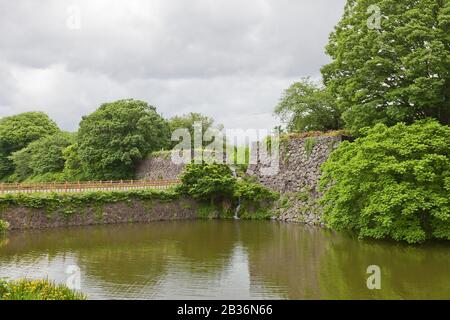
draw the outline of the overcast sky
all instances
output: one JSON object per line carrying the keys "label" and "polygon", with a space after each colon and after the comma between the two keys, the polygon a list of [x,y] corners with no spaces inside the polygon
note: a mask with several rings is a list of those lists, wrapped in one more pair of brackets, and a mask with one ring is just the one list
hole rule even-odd
{"label": "overcast sky", "polygon": [[144,100],[155,106],[166,117],[191,112],[200,112],[213,117],[228,128],[271,128],[278,123],[272,112],[284,89],[301,77],[308,76],[319,79],[321,66],[329,61],[323,50],[330,33],[342,14],[345,0],[84,0],[20,0],[14,1],[0,0],[0,116],[35,110],[47,112],[64,130],[76,130],[81,117],[94,111],[101,103],[126,98],[132,98]]}

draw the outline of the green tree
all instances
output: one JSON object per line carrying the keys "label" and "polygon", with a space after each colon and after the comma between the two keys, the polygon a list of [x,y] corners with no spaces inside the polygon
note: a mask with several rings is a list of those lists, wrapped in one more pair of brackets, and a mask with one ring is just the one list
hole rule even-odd
{"label": "green tree", "polygon": [[286,123],[288,132],[323,131],[341,129],[342,125],[340,112],[337,107],[334,98],[328,90],[314,83],[308,78],[304,78],[293,84],[285,91],[279,103],[275,109],[275,113]]}
{"label": "green tree", "polygon": [[362,136],[351,143],[345,141],[334,151],[322,167],[323,171],[320,183],[322,190],[325,191],[322,201],[324,205],[324,220],[329,226],[338,230],[352,230],[361,237],[382,238],[392,238],[396,240],[404,240],[410,243],[419,242],[431,238],[450,239],[450,127],[440,124],[436,121],[421,120],[409,126],[401,123],[389,128],[383,124],[378,124],[373,128],[365,130]]}
{"label": "green tree", "polygon": [[92,179],[86,171],[85,167],[82,163],[79,154],[78,145],[79,144],[75,143],[70,145],[62,151],[63,157],[65,161],[64,168],[62,175],[63,181],[86,181]]}
{"label": "green tree", "polygon": [[31,143],[26,147],[12,154],[11,159],[13,161],[15,168],[14,175],[20,182],[34,176],[45,175],[51,173],[59,173],[63,171],[65,163],[65,159],[63,155],[63,150],[73,143],[75,139],[75,135],[67,132],[63,132],[44,137]]}
{"label": "green tree", "polygon": [[92,114],[82,118],[78,135],[78,154],[82,165],[91,179],[125,179],[132,178],[134,174],[134,168],[137,161],[143,159],[148,153],[168,147],[170,142],[170,135],[168,123],[157,113],[155,108],[142,101],[129,99],[104,104]]}
{"label": "green tree", "polygon": [[7,117],[0,119],[0,180],[14,171],[14,167],[13,162],[9,158],[12,153],[22,149],[30,143],[43,137],[57,133],[60,131],[55,122],[52,121],[45,113],[39,112],[29,112]]}
{"label": "green tree", "polygon": [[[419,119],[430,117],[437,119],[443,124],[450,124],[450,2],[446,0],[348,0],[343,17],[331,35],[327,50],[333,61],[321,69],[326,86],[333,92],[343,113],[343,118],[347,128],[354,134],[358,134],[359,129],[379,123],[393,125],[399,122],[411,123]],[[380,14],[380,25],[373,24],[377,18],[377,7]]]}
{"label": "green tree", "polygon": [[[169,121],[170,128],[171,132],[177,129],[184,129],[184,128],[188,129],[191,136],[191,143],[193,149],[194,147],[194,123],[202,123],[202,137],[207,130],[214,127],[214,120],[210,117],[203,115],[199,113],[194,113],[192,112],[184,115],[172,117]],[[206,146],[206,145],[211,142],[207,141],[203,141],[202,146]],[[172,141],[172,148],[179,142],[177,141]],[[216,128],[220,130],[222,126],[220,125]]]}

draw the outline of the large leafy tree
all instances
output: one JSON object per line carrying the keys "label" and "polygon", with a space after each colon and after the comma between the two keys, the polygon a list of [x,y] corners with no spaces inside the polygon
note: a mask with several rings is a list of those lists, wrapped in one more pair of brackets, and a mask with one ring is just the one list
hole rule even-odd
{"label": "large leafy tree", "polygon": [[149,152],[160,150],[169,146],[170,132],[168,124],[157,112],[155,108],[142,101],[129,99],[104,104],[97,110],[89,116],[83,117],[78,134],[78,151],[80,160],[88,175],[93,179],[121,179],[132,178],[134,174],[134,168],[137,161],[143,159]]}
{"label": "large leafy tree", "polygon": [[412,243],[434,238],[450,240],[450,128],[435,121],[422,120],[408,126],[402,123],[389,127],[383,124],[378,124],[366,132],[352,143],[345,141],[334,151],[324,165],[321,186],[325,192],[322,200],[324,205],[324,220],[329,226],[338,230],[352,230],[361,237],[382,238],[391,238]]}
{"label": "large leafy tree", "polygon": [[[327,50],[333,61],[321,69],[326,86],[332,90],[343,112],[343,118],[348,129],[356,135],[360,128],[378,123],[393,125],[399,122],[411,123],[418,119],[432,117],[448,125],[450,120],[450,1],[444,0],[348,0],[343,17],[331,35]],[[378,16],[380,24],[376,24]]]}
{"label": "large leafy tree", "polygon": [[315,131],[324,131],[340,129],[342,125],[341,120],[341,115],[337,107],[334,99],[330,92],[326,89],[313,82],[308,78],[305,78],[300,81],[293,84],[285,91],[282,98],[276,108],[275,113],[286,123],[288,131],[292,132]]}
{"label": "large leafy tree", "polygon": [[14,167],[13,162],[9,158],[13,152],[20,150],[25,147],[30,143],[43,137],[57,133],[60,131],[55,122],[52,121],[45,113],[39,112],[29,112],[11,116],[0,119],[0,179],[10,174],[14,171]]}

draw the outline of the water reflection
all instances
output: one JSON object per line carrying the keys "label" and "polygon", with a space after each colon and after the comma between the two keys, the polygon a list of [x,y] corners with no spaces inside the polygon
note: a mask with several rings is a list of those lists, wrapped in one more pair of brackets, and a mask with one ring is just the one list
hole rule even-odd
{"label": "water reflection", "polygon": [[[142,225],[122,225],[86,227],[15,233],[0,241],[0,277],[16,278],[21,277],[40,278],[47,277],[59,282],[66,282],[65,268],[76,263],[81,269],[82,290],[92,299],[112,298],[117,299],[206,299],[210,298],[237,299],[278,298],[284,299],[383,298],[450,298],[450,246],[446,243],[437,243],[414,247],[387,242],[360,241],[347,235],[301,225],[271,222],[219,221],[181,221],[175,222],[159,222]],[[366,267],[376,264],[382,269],[382,289],[373,291],[366,288]]]}

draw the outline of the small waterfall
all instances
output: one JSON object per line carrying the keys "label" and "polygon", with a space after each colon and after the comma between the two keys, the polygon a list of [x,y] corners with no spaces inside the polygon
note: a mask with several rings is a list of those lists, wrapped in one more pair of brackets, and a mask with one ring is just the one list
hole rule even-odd
{"label": "small waterfall", "polygon": [[[238,204],[235,210],[234,214],[234,218],[235,220],[239,220],[240,219],[238,215],[239,212],[241,207],[241,197],[239,197],[238,200]],[[232,172],[234,177],[237,179],[237,175],[236,170],[234,167],[231,167]]]}
{"label": "small waterfall", "polygon": [[238,200],[238,205],[235,210],[234,217],[235,221],[236,220],[240,219],[238,215],[238,214],[240,210],[241,205],[241,201],[240,196]]}

